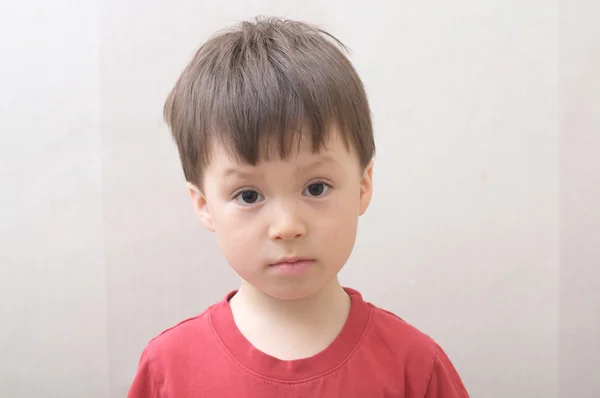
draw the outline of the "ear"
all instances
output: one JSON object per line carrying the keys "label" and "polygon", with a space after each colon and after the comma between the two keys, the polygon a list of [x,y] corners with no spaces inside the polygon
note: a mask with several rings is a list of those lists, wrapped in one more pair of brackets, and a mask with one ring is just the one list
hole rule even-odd
{"label": "ear", "polygon": [[197,186],[189,182],[188,183],[188,187],[194,208],[196,214],[204,226],[208,229],[213,232],[215,231],[214,226],[213,220],[209,210],[205,195],[203,194]]}
{"label": "ear", "polygon": [[360,182],[360,204],[359,215],[363,215],[366,211],[370,203],[372,195],[373,189],[373,182],[372,178],[374,162],[372,159],[365,169],[362,178]]}

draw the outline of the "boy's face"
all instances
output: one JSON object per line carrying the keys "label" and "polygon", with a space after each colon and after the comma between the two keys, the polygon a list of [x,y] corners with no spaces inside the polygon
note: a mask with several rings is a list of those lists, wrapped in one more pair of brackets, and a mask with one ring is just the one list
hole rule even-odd
{"label": "boy's face", "polygon": [[242,279],[265,294],[281,299],[298,299],[312,295],[332,281],[350,256],[356,237],[358,218],[367,209],[372,193],[372,164],[363,170],[355,153],[349,152],[337,132],[332,131],[323,149],[317,153],[312,152],[310,142],[303,143],[299,151],[290,154],[286,160],[276,159],[260,162],[255,166],[240,163],[232,159],[218,145],[213,150],[210,164],[203,172],[203,192],[190,184],[190,191],[197,214],[205,226],[216,233],[222,250],[227,260]]}

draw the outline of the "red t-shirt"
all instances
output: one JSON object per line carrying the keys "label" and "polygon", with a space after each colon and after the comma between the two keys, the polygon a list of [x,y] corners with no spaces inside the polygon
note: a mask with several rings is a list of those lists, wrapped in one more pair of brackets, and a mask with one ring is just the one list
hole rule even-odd
{"label": "red t-shirt", "polygon": [[161,397],[176,398],[199,397],[232,398],[249,397],[313,397],[376,398],[380,397],[427,398],[466,398],[468,394],[458,374],[443,350],[431,339],[393,314],[365,302],[357,291],[346,289],[351,298],[351,309],[346,323],[339,335],[325,350],[309,358],[289,361],[276,359],[254,348],[236,327],[228,301],[235,292],[230,293],[223,301],[212,306],[199,316],[189,319],[166,331],[151,341],[142,354],[138,371],[128,394],[129,398],[148,398]]}

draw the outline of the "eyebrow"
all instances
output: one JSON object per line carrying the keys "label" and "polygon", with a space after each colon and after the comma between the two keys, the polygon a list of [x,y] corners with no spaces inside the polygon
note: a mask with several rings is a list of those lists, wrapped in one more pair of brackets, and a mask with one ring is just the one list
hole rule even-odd
{"label": "eyebrow", "polygon": [[245,179],[255,176],[256,172],[250,172],[242,170],[232,167],[229,168],[224,171],[223,177],[228,178],[235,177],[240,178],[247,178]]}
{"label": "eyebrow", "polygon": [[[332,156],[326,156],[313,162],[300,166],[296,169],[296,173],[299,174],[308,170],[327,165],[331,164],[338,165],[338,163]],[[254,177],[258,174],[263,174],[259,171],[247,171],[234,167],[230,167],[225,170],[223,176],[226,178],[235,178],[248,179]]]}
{"label": "eyebrow", "polygon": [[327,165],[331,164],[338,165],[338,163],[333,157],[329,156],[324,156],[322,158],[303,166],[297,168],[297,172],[303,172],[307,170]]}

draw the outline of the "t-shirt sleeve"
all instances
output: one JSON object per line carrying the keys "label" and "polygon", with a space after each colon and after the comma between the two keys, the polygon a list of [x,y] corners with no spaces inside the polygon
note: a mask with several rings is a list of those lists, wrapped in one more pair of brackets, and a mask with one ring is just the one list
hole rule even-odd
{"label": "t-shirt sleeve", "polygon": [[468,393],[458,373],[448,357],[441,347],[437,346],[437,352],[435,357],[432,371],[426,391],[425,398],[469,398]]}
{"label": "t-shirt sleeve", "polygon": [[158,385],[151,368],[151,359],[147,347],[143,352],[140,359],[138,369],[127,396],[129,398],[160,398],[160,393]]}

